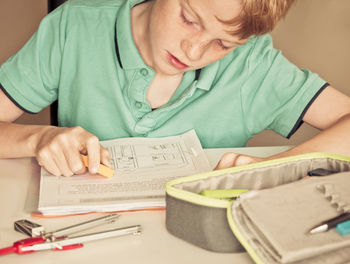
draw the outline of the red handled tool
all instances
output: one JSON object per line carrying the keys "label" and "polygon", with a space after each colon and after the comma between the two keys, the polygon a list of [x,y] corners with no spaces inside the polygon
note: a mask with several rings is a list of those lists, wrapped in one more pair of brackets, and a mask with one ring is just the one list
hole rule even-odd
{"label": "red handled tool", "polygon": [[34,251],[22,251],[22,247],[23,248],[37,244],[42,243],[46,241],[46,238],[39,237],[35,237],[33,238],[28,238],[14,242],[13,246],[11,246],[6,248],[0,249],[0,256],[3,255],[14,253],[20,254],[24,254],[29,253]]}
{"label": "red handled tool", "polygon": [[[46,232],[43,230],[40,231],[41,236],[39,236],[28,238],[14,242],[13,246],[0,249],[0,256],[13,253],[22,254],[44,250],[61,250],[59,251],[75,249],[83,247],[83,242],[93,241],[96,240],[113,237],[134,234],[132,235],[141,234],[141,226],[139,225],[132,226],[103,231],[102,232],[92,233],[80,236],[67,236],[67,233],[73,233],[103,224],[115,221],[120,216],[116,214],[113,214],[88,221],[67,227],[51,232]],[[28,231],[27,229],[32,228],[33,222],[29,228],[28,225],[28,221],[21,220],[18,224],[20,228],[15,226],[16,230],[26,234],[33,235],[33,230]]]}
{"label": "red handled tool", "polygon": [[113,237],[134,234],[132,235],[136,235],[141,233],[141,228],[140,224],[135,226],[132,226],[121,228],[100,232],[80,236],[70,237],[59,237],[52,241],[47,241],[47,239],[42,237],[37,237],[20,240],[14,243],[13,246],[1,249],[0,250],[0,256],[13,253],[24,254],[37,251],[46,250],[69,250],[83,247],[83,242],[93,241],[96,240]]}

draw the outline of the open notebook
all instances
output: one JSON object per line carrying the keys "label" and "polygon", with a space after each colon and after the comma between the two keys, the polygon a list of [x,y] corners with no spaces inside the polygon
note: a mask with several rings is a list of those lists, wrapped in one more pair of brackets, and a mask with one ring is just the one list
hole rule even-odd
{"label": "open notebook", "polygon": [[44,215],[61,215],[92,212],[100,212],[134,210],[165,207],[165,183],[177,177],[194,174],[212,170],[194,129],[182,135],[162,138],[125,138],[100,142],[110,151],[112,167],[115,171],[114,175],[110,178],[90,174],[76,175],[69,177],[56,176],[52,175],[42,168],[41,173],[39,203],[38,210]]}

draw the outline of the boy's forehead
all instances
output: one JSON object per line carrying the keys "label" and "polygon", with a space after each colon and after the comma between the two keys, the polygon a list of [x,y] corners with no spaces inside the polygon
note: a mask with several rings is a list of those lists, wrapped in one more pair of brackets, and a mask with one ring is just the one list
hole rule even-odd
{"label": "boy's forehead", "polygon": [[198,12],[207,19],[219,19],[223,21],[228,21],[233,19],[238,16],[241,10],[241,1],[239,0],[185,0],[181,0],[186,3],[197,12]]}
{"label": "boy's forehead", "polygon": [[223,38],[234,42],[239,45],[244,44],[247,40],[240,40],[240,38],[231,32],[235,32],[237,25],[232,25],[232,23],[226,23],[227,21],[231,21],[235,19],[240,15],[241,11],[241,0],[222,0],[218,1],[212,0],[180,0],[191,9],[199,16],[202,23],[208,30],[212,30],[217,32],[221,32]]}

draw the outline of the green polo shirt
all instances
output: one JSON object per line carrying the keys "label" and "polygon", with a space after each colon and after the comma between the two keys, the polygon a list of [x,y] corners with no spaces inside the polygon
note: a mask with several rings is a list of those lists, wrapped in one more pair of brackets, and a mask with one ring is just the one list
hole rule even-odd
{"label": "green polo shirt", "polygon": [[300,70],[292,64],[277,50],[273,49],[271,37],[267,35],[250,39],[247,44],[240,46],[224,58],[200,70],[187,72],[169,103],[153,111],[146,99],[146,92],[155,74],[154,70],[145,64],[132,39],[130,16],[130,9],[141,0],[72,0],[63,5],[43,19],[37,31],[24,47],[0,67],[0,83],[3,90],[14,103],[27,112],[37,113],[57,99],[59,103],[58,112],[59,125],[68,127],[80,126],[104,140],[125,137],[160,137],[181,134],[191,129],[195,129],[204,148],[244,146],[249,138],[265,129],[271,129],[288,138],[299,125],[307,108],[326,84],[324,80],[307,70]]}

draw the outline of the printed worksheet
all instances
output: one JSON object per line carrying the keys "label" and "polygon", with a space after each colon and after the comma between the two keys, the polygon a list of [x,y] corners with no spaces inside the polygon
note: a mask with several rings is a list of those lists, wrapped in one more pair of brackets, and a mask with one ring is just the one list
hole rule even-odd
{"label": "printed worksheet", "polygon": [[211,170],[209,163],[194,130],[192,130],[182,135],[162,138],[126,138],[100,142],[110,151],[112,167],[115,171],[114,175],[109,179],[102,176],[86,174],[69,177],[56,176],[52,175],[42,168],[41,173],[39,204],[38,210],[45,215],[57,215],[98,211],[115,211],[165,207],[165,183],[175,178],[205,172]]}

